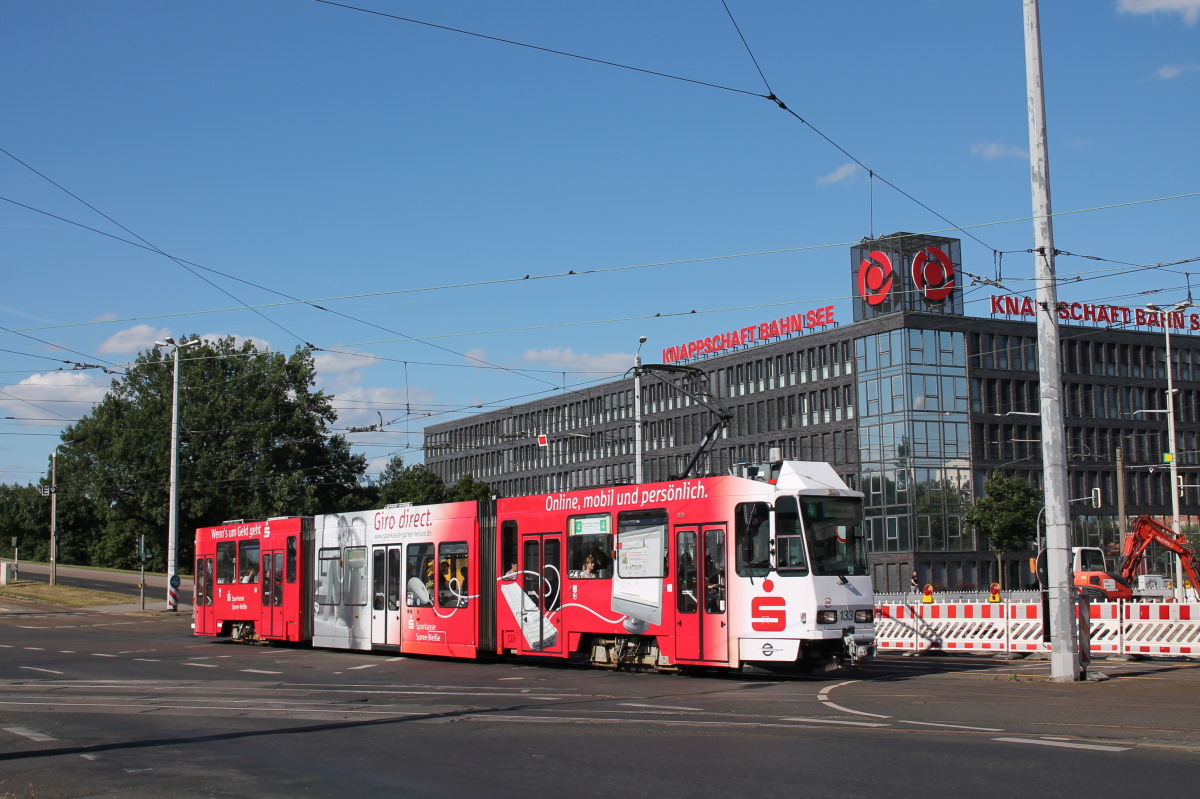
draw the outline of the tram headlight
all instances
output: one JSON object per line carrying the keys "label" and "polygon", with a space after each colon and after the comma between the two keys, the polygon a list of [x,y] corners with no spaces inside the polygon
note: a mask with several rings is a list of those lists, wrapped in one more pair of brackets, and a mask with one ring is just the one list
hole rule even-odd
{"label": "tram headlight", "polygon": [[819,610],[817,613],[817,624],[833,624],[837,622],[838,618],[838,614],[836,610]]}
{"label": "tram headlight", "polygon": [[872,623],[874,618],[874,613],[872,609],[859,609],[854,611],[854,619],[855,623]]}

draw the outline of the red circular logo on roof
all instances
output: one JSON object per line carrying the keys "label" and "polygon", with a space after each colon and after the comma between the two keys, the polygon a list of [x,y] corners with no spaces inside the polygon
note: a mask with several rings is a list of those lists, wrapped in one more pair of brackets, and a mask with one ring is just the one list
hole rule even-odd
{"label": "red circular logo on roof", "polygon": [[894,272],[890,258],[881,251],[873,251],[861,262],[858,272],[858,287],[861,297],[871,306],[881,305],[889,296],[894,282]]}
{"label": "red circular logo on roof", "polygon": [[912,276],[915,286],[929,302],[943,302],[952,292],[955,284],[954,269],[949,257],[940,248],[930,246],[925,248],[914,257],[912,264]]}

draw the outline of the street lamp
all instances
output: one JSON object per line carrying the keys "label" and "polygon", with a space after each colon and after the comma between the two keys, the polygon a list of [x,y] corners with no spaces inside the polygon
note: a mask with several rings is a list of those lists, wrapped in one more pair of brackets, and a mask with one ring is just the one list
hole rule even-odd
{"label": "street lamp", "polygon": [[[1170,471],[1170,492],[1172,503],[1172,529],[1177,539],[1181,536],[1181,529],[1179,492],[1177,488],[1179,482],[1176,456],[1177,444],[1175,424],[1173,374],[1170,340],[1171,318],[1168,314],[1175,314],[1194,305],[1189,299],[1178,303],[1168,311],[1155,304],[1147,304],[1146,309],[1163,314],[1163,325],[1164,329],[1167,385],[1167,411],[1169,444],[1171,448],[1169,467]],[[1181,560],[1176,555],[1175,596],[1176,601],[1185,601],[1183,586],[1183,570]]]}
{"label": "street lamp", "polygon": [[52,586],[56,585],[57,559],[57,538],[56,505],[57,490],[56,481],[56,462],[58,450],[57,444],[51,454],[51,493],[50,497],[51,505],[50,552],[50,562],[51,568],[48,583]]}
{"label": "street lamp", "polygon": [[156,347],[172,346],[174,356],[173,375],[169,492],[169,518],[167,556],[168,588],[168,611],[173,612],[178,611],[178,590],[179,584],[178,567],[178,430],[180,373],[179,360],[180,350],[196,346],[201,343],[199,338],[179,343],[169,337],[162,342],[155,342]]}
{"label": "street lamp", "polygon": [[643,480],[643,441],[642,418],[642,395],[641,372],[642,361],[640,354],[641,349],[648,339],[641,335],[634,359],[634,388],[635,436],[634,441],[635,467],[634,484],[641,484]]}

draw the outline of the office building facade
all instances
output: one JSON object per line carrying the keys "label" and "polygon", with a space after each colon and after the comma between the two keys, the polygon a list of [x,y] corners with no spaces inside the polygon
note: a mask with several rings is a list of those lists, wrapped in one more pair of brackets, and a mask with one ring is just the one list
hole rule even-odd
{"label": "office building facade", "polygon": [[[739,464],[765,462],[774,449],[787,459],[828,461],[847,484],[864,492],[875,589],[882,592],[907,590],[914,569],[920,580],[948,590],[980,588],[997,577],[996,556],[962,519],[992,474],[1019,475],[1041,486],[1041,447],[1035,301],[1015,295],[992,295],[987,317],[964,316],[958,240],[896,233],[852,247],[853,322],[841,324],[832,305],[690,340],[662,351],[662,363],[694,367],[730,420],[692,474],[726,474]],[[1182,515],[1194,514],[1200,501],[1198,462],[1200,341],[1187,333],[1200,328],[1200,314],[1159,314],[1120,306],[1060,303],[1061,364],[1074,544],[1115,547],[1122,529],[1118,516],[1169,515],[1172,489],[1163,453],[1174,454],[1184,476]],[[626,379],[429,427],[425,431],[426,464],[449,483],[468,473],[509,496],[634,482],[636,453],[634,379]],[[715,418],[711,409],[679,390],[677,375],[659,375],[650,363],[641,381],[642,462],[645,482],[671,479],[692,459]],[[1163,326],[1170,324],[1178,448],[1167,441],[1166,340]],[[1007,553],[1003,567],[1007,587],[1031,583],[1026,553]],[[1100,507],[1091,502],[1098,487]]]}

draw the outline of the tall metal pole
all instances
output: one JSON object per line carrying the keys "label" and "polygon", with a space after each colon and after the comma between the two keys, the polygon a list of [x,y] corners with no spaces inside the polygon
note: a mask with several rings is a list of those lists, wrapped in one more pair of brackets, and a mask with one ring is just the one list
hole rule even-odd
{"label": "tall metal pole", "polygon": [[180,580],[178,574],[178,442],[180,367],[180,350],[200,344],[200,338],[178,343],[172,338],[168,338],[163,342],[156,342],[156,346],[171,346],[174,351],[169,490],[169,509],[167,555],[168,586],[167,590],[168,604],[167,611],[178,611],[178,589]]}
{"label": "tall metal pole", "polygon": [[1069,683],[1082,678],[1072,592],[1066,456],[1058,323],[1058,305],[1055,280],[1053,231],[1040,36],[1038,0],[1024,0],[1025,45],[1035,257],[1041,425],[1043,436],[1043,465],[1051,639],[1051,679]]}
{"label": "tall metal pole", "polygon": [[178,437],[179,395],[180,372],[179,359],[179,346],[172,341],[174,352],[171,431],[169,502],[169,519],[167,557],[168,587],[168,611],[174,612],[178,610],[178,595],[176,585],[177,579],[178,519]]}
{"label": "tall metal pole", "polygon": [[634,407],[635,419],[634,442],[635,467],[634,484],[641,484],[644,478],[643,463],[642,394],[641,372],[642,360],[640,354],[641,347],[647,340],[647,336],[640,337],[634,361]]}
{"label": "tall metal pole", "polygon": [[[1170,492],[1172,508],[1172,529],[1177,539],[1181,536],[1180,501],[1180,485],[1177,461],[1177,444],[1175,418],[1175,392],[1173,386],[1173,369],[1170,340],[1170,332],[1174,313],[1182,311],[1184,307],[1189,307],[1191,303],[1181,303],[1169,312],[1163,312],[1161,316],[1164,324],[1167,385],[1167,410],[1169,443],[1171,454],[1169,466],[1170,476]],[[1186,601],[1182,560],[1176,555],[1175,564],[1174,597],[1177,602]]]}
{"label": "tall metal pole", "polygon": [[168,587],[168,611],[174,612],[178,610],[178,594],[175,586],[177,578],[178,516],[178,432],[180,368],[179,363],[179,345],[174,345],[172,406],[169,491],[169,519],[167,557]]}
{"label": "tall metal pole", "polygon": [[56,585],[57,557],[57,535],[56,512],[56,465],[57,447],[52,451],[51,458],[51,518],[50,541],[50,563],[51,567],[49,579],[49,585]]}
{"label": "tall metal pole", "polygon": [[1116,465],[1116,485],[1118,520],[1118,525],[1116,533],[1116,545],[1118,553],[1123,544],[1126,525],[1125,469],[1123,447],[1117,447],[1115,451]]}

